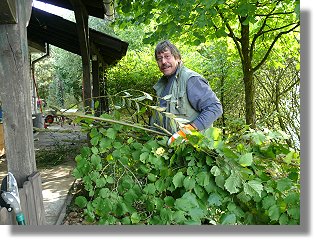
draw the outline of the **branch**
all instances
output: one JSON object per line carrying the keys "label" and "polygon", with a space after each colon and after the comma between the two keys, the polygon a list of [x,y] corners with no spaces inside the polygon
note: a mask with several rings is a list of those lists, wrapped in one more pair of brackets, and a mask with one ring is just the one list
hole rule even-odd
{"label": "branch", "polygon": [[103,122],[107,122],[113,124],[118,124],[135,128],[159,135],[167,135],[164,133],[160,132],[147,128],[134,124],[129,123],[121,121],[105,118],[91,116],[79,114],[71,113],[69,114],[65,114],[66,117],[79,117],[85,119],[89,119]]}
{"label": "branch", "polygon": [[225,25],[229,31],[229,32],[228,36],[231,37],[235,44],[240,56],[242,61],[244,60],[243,57],[241,49],[241,46],[239,45],[240,39],[236,37],[231,27],[225,19],[224,15],[223,14],[218,7],[217,5],[215,8],[219,14],[220,17]]}
{"label": "branch", "polygon": [[288,33],[292,31],[300,25],[300,22],[298,22],[295,26],[288,30],[283,32],[280,32],[274,39],[266,53],[262,60],[256,65],[257,66],[253,68],[253,72],[254,72],[260,68],[264,63],[267,59],[273,47],[279,38],[283,35]]}

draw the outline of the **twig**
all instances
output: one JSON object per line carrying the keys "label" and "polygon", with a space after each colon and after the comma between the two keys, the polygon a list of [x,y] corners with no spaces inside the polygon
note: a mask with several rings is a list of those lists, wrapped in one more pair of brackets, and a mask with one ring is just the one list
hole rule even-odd
{"label": "twig", "polygon": [[147,128],[134,124],[129,123],[116,120],[105,118],[91,116],[78,114],[72,113],[70,114],[65,114],[65,116],[70,117],[78,117],[82,118],[91,119],[93,120],[106,122],[114,124],[118,124],[131,127],[134,128],[140,129],[145,131],[160,135],[167,135],[164,133],[160,132]]}
{"label": "twig", "polygon": [[170,136],[172,136],[172,133],[171,133],[166,129],[160,126],[155,123],[153,125],[163,131]]}

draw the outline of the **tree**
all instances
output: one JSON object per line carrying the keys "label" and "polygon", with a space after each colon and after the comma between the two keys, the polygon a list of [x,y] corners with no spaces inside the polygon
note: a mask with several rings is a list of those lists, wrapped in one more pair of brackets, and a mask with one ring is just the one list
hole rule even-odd
{"label": "tree", "polygon": [[243,76],[244,89],[245,93],[246,123],[252,127],[256,127],[255,110],[255,93],[254,74],[267,60],[271,51],[281,37],[287,34],[294,34],[298,29],[300,24],[299,15],[299,1],[283,0],[272,1],[266,0],[242,0],[238,1],[234,0],[189,0],[185,1],[171,0],[166,1],[160,0],[144,0],[134,1],[122,0],[118,2],[117,11],[119,15],[118,22],[121,26],[128,24],[144,24],[150,26],[151,31],[147,33],[147,37],[143,40],[148,43],[152,43],[162,39],[174,39],[181,40],[189,44],[198,45],[202,43],[209,43],[211,39],[215,38],[226,37],[231,39],[238,52],[241,61]]}

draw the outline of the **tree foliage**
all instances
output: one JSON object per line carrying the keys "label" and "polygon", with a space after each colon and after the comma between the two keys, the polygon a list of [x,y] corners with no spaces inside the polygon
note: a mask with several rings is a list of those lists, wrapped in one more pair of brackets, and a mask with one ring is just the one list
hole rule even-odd
{"label": "tree foliage", "polygon": [[[50,50],[50,54],[44,59],[35,64],[35,80],[37,84],[39,98],[44,99],[47,103],[49,105],[57,106],[61,108],[70,107],[70,106],[81,102],[82,94],[82,69],[80,57],[72,53],[67,52],[64,50],[53,46],[49,46]],[[38,58],[40,56],[34,55],[32,58],[33,60]]]}
{"label": "tree foliage", "polygon": [[140,0],[142,1],[132,1],[120,0],[118,6],[118,14],[123,17],[120,18],[122,27],[128,23],[133,24],[143,24],[151,26],[148,36],[145,40],[146,43],[153,43],[160,39],[165,39],[165,38],[181,40],[189,44],[197,45],[211,41],[211,39],[219,37],[227,37],[232,40],[241,60],[245,95],[246,123],[252,126],[256,124],[255,113],[255,91],[253,75],[267,60],[272,49],[278,41],[283,35],[291,33],[298,28],[300,24],[299,17],[299,1],[259,1],[255,0],[251,1],[245,0],[239,1],[227,0],[221,0],[179,1],[175,0],[166,2],[162,0],[156,1]]}
{"label": "tree foliage", "polygon": [[[195,46],[194,35],[188,32],[201,31],[197,23],[201,20],[197,17],[194,25],[182,23],[181,35],[173,35],[173,40],[180,49],[184,63],[188,67],[202,74],[209,82],[211,87],[220,99],[224,109],[224,115],[216,121],[216,126],[221,127],[224,135],[229,136],[239,131],[246,123],[246,106],[245,101],[247,92],[244,85],[244,77],[242,61],[231,37],[222,37],[217,39],[215,34],[208,34],[214,31],[212,27],[205,25],[202,30],[206,41]],[[299,39],[298,32],[287,35],[282,35],[273,46],[268,58],[253,75],[253,80],[256,126],[285,131],[292,136],[293,142],[287,144],[299,147],[299,130],[300,126],[299,117]],[[154,94],[152,87],[161,75],[154,59],[154,46],[143,43],[143,39],[150,39],[149,43],[154,43],[153,37],[148,38],[151,30],[156,35],[159,31],[155,17],[170,19],[172,15],[154,16],[146,23],[144,18],[135,19],[137,12],[131,11],[128,21],[134,25],[126,25],[126,21],[122,21],[126,28],[120,29],[108,22],[98,19],[90,19],[91,27],[103,32],[117,37],[129,43],[127,55],[114,66],[109,66],[106,70],[106,77],[108,85],[107,93],[109,97],[125,90],[134,89]],[[81,79],[82,71],[80,57],[52,47],[51,56],[47,60],[36,64],[36,77],[41,98],[50,99],[53,105],[62,105],[62,99],[66,108],[80,102],[82,85]],[[259,40],[253,52],[253,63],[258,64],[271,40],[265,33],[263,42]],[[261,23],[262,16],[256,16],[257,23],[249,23],[252,39],[257,28],[256,24]],[[232,1],[219,4],[219,1],[207,1],[209,3],[217,4],[219,8],[227,7],[227,3],[231,7]],[[176,3],[163,4],[163,0],[159,2],[166,10]],[[272,18],[279,26],[284,20],[277,20],[277,14]],[[159,32],[167,34],[166,28],[161,28]],[[240,25],[235,23],[235,29],[239,30]],[[145,4],[142,10],[144,14],[147,10]],[[264,10],[257,6],[256,12]],[[155,6],[158,1],[154,1],[150,4]],[[126,14],[118,16],[122,20],[127,20],[122,17]],[[120,3],[117,12],[121,14]],[[293,11],[289,16],[295,19]],[[178,16],[189,14],[183,12]],[[197,7],[202,7],[202,1]],[[208,17],[203,21],[209,21]],[[268,23],[269,28],[273,25]],[[288,3],[282,1],[284,5]]]}

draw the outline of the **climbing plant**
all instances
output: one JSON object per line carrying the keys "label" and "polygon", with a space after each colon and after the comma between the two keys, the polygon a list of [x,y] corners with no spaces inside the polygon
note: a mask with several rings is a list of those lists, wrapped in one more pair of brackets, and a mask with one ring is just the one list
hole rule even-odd
{"label": "climbing plant", "polygon": [[90,146],[82,148],[81,153],[76,158],[77,165],[74,171],[74,176],[81,181],[84,188],[79,196],[75,197],[75,203],[83,209],[86,220],[94,224],[226,224],[238,225],[251,224],[299,224],[300,214],[299,154],[288,147],[286,143],[287,135],[280,131],[271,131],[267,129],[255,130],[245,128],[237,134],[223,138],[219,128],[210,128],[203,134],[195,132],[188,136],[188,140],[178,139],[170,146],[166,145],[168,137],[152,133],[139,128],[136,123],[134,127],[119,123],[122,119],[119,112],[115,111],[110,115],[104,114],[99,118],[105,121],[97,121],[91,117],[80,117],[76,120],[89,135],[90,139]]}

